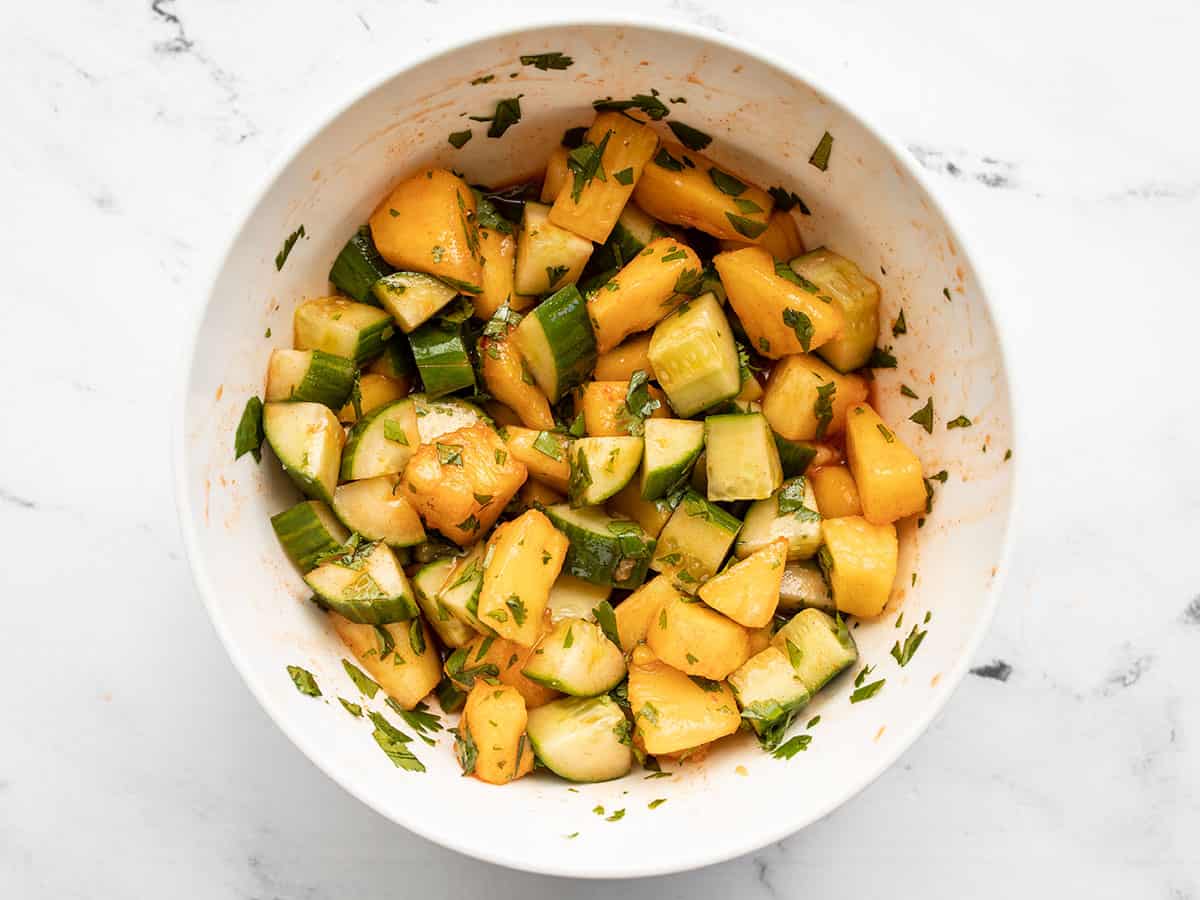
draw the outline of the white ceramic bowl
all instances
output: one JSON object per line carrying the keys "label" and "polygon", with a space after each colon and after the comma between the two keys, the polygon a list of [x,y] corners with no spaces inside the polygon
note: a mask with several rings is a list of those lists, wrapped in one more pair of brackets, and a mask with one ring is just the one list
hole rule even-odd
{"label": "white ceramic bowl", "polygon": [[[439,844],[513,868],[568,876],[611,877],[669,873],[728,859],[776,841],[831,811],[874,779],[928,726],[960,679],[992,615],[1012,500],[1010,395],[997,328],[964,244],[908,155],[789,64],[707,33],[673,25],[559,24],[491,36],[419,60],[383,78],[302,135],[254,196],[221,261],[195,334],[175,442],[177,488],[183,531],[195,576],[219,635],[256,698],[295,744],[342,786],[383,815]],[[900,368],[879,373],[877,399],[883,414],[932,472],[948,470],[925,528],[905,527],[894,605],[904,610],[904,629],[893,628],[894,613],[854,631],[862,656],[888,684],[869,702],[848,703],[853,673],[817,696],[805,716],[822,715],[809,750],[788,762],[765,756],[748,737],[735,739],[669,778],[646,780],[638,771],[619,781],[578,787],[541,775],[498,789],[461,776],[444,733],[437,748],[413,744],[429,771],[419,775],[395,769],[371,739],[369,725],[344,713],[335,696],[359,699],[339,662],[346,655],[276,543],[267,518],[298,499],[272,459],[233,461],[233,433],[247,396],[261,393],[269,351],[291,342],[291,313],[299,299],[331,293],[325,277],[337,251],[393,182],[420,166],[437,163],[489,182],[534,174],[567,127],[589,122],[593,98],[628,96],[655,88],[664,98],[687,97],[671,114],[712,134],[711,157],[766,186],[783,184],[799,193],[813,213],[800,222],[808,246],[827,245],[854,260],[882,285],[885,326],[903,309],[908,332],[893,341]],[[460,114],[488,114],[498,99],[519,93],[524,118],[500,140],[486,139],[478,122],[473,140],[456,152],[446,138],[469,123]],[[898,668],[888,649],[931,611],[925,642],[907,668]],[[901,382],[934,399],[937,417],[932,435],[907,420],[919,404],[898,394]],[[329,703],[298,694],[284,669],[290,663],[313,670]],[[520,66],[519,55],[560,50],[575,60],[566,72]],[[835,139],[828,172],[808,164],[809,155],[826,129]],[[283,239],[303,223],[306,231],[280,273],[273,263]],[[615,823],[593,814],[596,805],[628,811]],[[946,421],[961,413],[973,419],[973,428],[947,430]],[[488,74],[495,80],[473,87],[470,80]],[[661,796],[669,802],[650,811],[648,802]]]}

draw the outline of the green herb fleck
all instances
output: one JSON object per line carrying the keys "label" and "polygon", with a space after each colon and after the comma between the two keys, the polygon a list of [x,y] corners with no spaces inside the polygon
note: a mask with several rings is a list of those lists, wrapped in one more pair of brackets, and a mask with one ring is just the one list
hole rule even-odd
{"label": "green herb fleck", "polygon": [[478,754],[478,750],[468,727],[465,722],[460,722],[455,739],[455,752],[464,776],[472,774],[475,770]]}
{"label": "green herb fleck", "polygon": [[932,434],[934,413],[932,398],[931,396],[922,408],[912,414],[909,418],[911,421],[921,426],[927,433]]}
{"label": "green herb fleck", "polygon": [[970,419],[963,415],[960,415],[955,418],[947,422],[947,429],[962,428],[972,427],[972,423]]}
{"label": "green herb fleck", "polygon": [[902,384],[900,388],[900,392],[903,396],[908,397],[914,399],[918,399],[918,395],[910,388],[906,384]]}
{"label": "green herb fleck", "polygon": [[813,409],[817,422],[817,427],[815,435],[816,440],[823,439],[833,418],[833,401],[836,394],[836,382],[831,381],[818,386],[816,398]]}
{"label": "green herb fleck", "polygon": [[372,735],[376,742],[397,768],[418,772],[426,771],[425,767],[405,745],[412,741],[410,737],[393,726],[382,714],[373,711],[368,714],[375,727]]}
{"label": "green herb fleck", "polygon": [[657,121],[669,115],[669,109],[656,96],[644,94],[637,94],[628,100],[614,100],[610,98],[593,101],[593,108],[597,111],[623,111],[634,108],[638,109],[647,114],[652,120]]}
{"label": "green herb fleck", "polygon": [[801,476],[788,480],[777,493],[777,508],[779,517],[791,514],[799,521],[820,521],[820,513],[806,506],[804,501],[806,488],[805,478]]}
{"label": "green herb fleck", "polygon": [[542,71],[553,70],[564,70],[570,67],[574,62],[573,58],[565,55],[561,52],[555,51],[547,53],[521,56],[520,61],[523,66],[533,66]]}
{"label": "green herb fleck", "polygon": [[789,308],[783,311],[782,316],[784,324],[793,330],[804,352],[809,351],[814,330],[811,320],[804,312]]}
{"label": "green herb fleck", "polygon": [[455,465],[461,467],[463,466],[462,455],[463,446],[452,444],[435,443],[435,448],[440,465]]}
{"label": "green herb fleck", "polygon": [[361,705],[349,701],[341,697],[337,697],[340,703],[348,713],[357,718],[362,717],[363,713]]}
{"label": "green herb fleck", "polygon": [[472,131],[469,129],[463,131],[453,132],[448,137],[448,142],[456,149],[460,149],[472,138]]}
{"label": "green herb fleck", "polygon": [[648,809],[652,810],[656,808],[666,802],[667,802],[666,798],[658,798],[653,800],[648,803]]}
{"label": "green herb fleck", "polygon": [[628,167],[613,174],[614,179],[619,183],[626,186],[631,185],[634,179],[633,167]]}
{"label": "green herb fleck", "polygon": [[822,171],[827,170],[833,143],[833,137],[827,130],[823,135],[810,157],[810,164]]}
{"label": "green herb fleck", "polygon": [[812,736],[807,734],[802,734],[794,736],[774,750],[773,754],[774,758],[779,759],[790,760],[800,752],[807,750],[812,740]]}
{"label": "green herb fleck", "polygon": [[567,166],[573,175],[573,182],[571,196],[574,202],[578,203],[585,188],[595,179],[605,182],[606,177],[601,163],[606,147],[614,132],[608,130],[598,145],[587,141],[568,153]]}
{"label": "green herb fleck", "polygon": [[755,240],[767,229],[767,222],[762,222],[736,215],[726,211],[726,216],[734,229],[740,234],[750,240]]}
{"label": "green herb fleck", "polygon": [[790,211],[793,207],[798,207],[801,213],[806,216],[811,215],[811,211],[797,194],[781,186],[769,188],[768,192],[774,199],[776,209],[783,212]]}
{"label": "green herb fleck", "polygon": [[561,145],[567,149],[573,149],[580,146],[584,140],[589,127],[586,126],[579,126],[570,128],[565,131],[561,140]]}
{"label": "green herb fleck", "polygon": [[639,369],[632,374],[621,413],[621,417],[625,420],[627,432],[634,436],[644,435],[644,420],[652,415],[661,405],[660,401],[649,394],[649,378],[646,372]]}
{"label": "green herb fleck", "polygon": [[902,645],[899,641],[895,642],[890,652],[900,666],[904,668],[915,654],[927,634],[926,630],[919,630],[918,626],[914,625]]}
{"label": "green herb fleck", "polygon": [[548,281],[548,290],[553,290],[559,282],[569,271],[569,267],[565,265],[555,265],[545,267]]}
{"label": "green herb fleck", "polygon": [[533,442],[533,448],[544,455],[556,461],[562,460],[562,450],[557,440],[553,434],[545,431],[541,431]]}
{"label": "green herb fleck", "polygon": [[262,419],[263,415],[263,404],[258,396],[252,396],[247,401],[235,433],[235,460],[246,453],[251,453],[256,462],[261,462],[261,448],[264,438]]}
{"label": "green herb fleck", "polygon": [[722,192],[733,197],[739,197],[746,189],[747,185],[733,176],[716,167],[710,167],[708,173],[713,184]]}
{"label": "green herb fleck", "polygon": [[317,683],[314,675],[310,672],[300,667],[294,666],[287,666],[287,670],[297,690],[302,694],[313,697],[320,697],[322,693]]}
{"label": "green herb fleck", "polygon": [[373,699],[381,686],[373,680],[360,669],[352,663],[343,658],[342,663],[343,667],[351,680],[360,691],[370,699]]}
{"label": "green herb fleck", "polygon": [[703,151],[712,141],[711,136],[693,127],[677,121],[670,121],[667,125],[680,142],[691,151]]}
{"label": "green herb fleck", "polygon": [[405,446],[410,446],[409,441],[404,429],[400,423],[393,420],[385,420],[384,425],[384,435],[386,440],[392,441]]}
{"label": "green herb fleck", "polygon": [[277,271],[281,271],[291,252],[298,239],[302,237],[307,237],[304,224],[301,224],[298,229],[287,237],[281,249],[275,258],[275,266]]}
{"label": "green herb fleck", "polygon": [[527,618],[527,610],[522,600],[519,595],[514,594],[505,599],[505,604],[512,613],[515,623],[519,626],[523,625]]}
{"label": "green herb fleck", "polygon": [[611,815],[606,817],[606,821],[612,822],[621,820],[625,814],[625,808],[615,810]]}
{"label": "green herb fleck", "polygon": [[869,699],[874,696],[881,690],[887,679],[880,679],[855,689],[850,696],[850,703],[857,703]]}
{"label": "green herb fleck", "polygon": [[654,158],[654,163],[660,167],[675,172],[682,171],[684,167],[682,163],[676,159],[664,148],[660,147]]}
{"label": "green herb fleck", "polygon": [[615,610],[606,599],[595,607],[593,613],[605,636],[614,644],[620,647],[620,639],[615,614]]}
{"label": "green herb fleck", "polygon": [[882,423],[877,423],[877,429],[888,444],[895,443],[895,438],[891,431]]}
{"label": "green herb fleck", "polygon": [[486,84],[494,80],[495,76],[494,74],[489,74],[472,80],[470,83],[472,86]]}
{"label": "green herb fleck", "polygon": [[907,333],[907,328],[904,311],[901,309],[893,324],[892,329],[893,336],[897,336]]}
{"label": "green herb fleck", "polygon": [[867,366],[871,368],[897,368],[897,359],[890,351],[890,349],[882,349],[876,346],[872,351],[867,363]]}

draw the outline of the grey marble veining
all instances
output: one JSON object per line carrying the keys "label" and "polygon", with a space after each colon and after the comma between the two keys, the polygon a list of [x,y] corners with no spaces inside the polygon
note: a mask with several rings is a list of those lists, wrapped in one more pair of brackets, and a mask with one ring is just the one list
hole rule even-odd
{"label": "grey marble veining", "polygon": [[[317,111],[386,64],[456,36],[464,17],[481,27],[518,14],[462,2],[157,0],[8,5],[0,13],[0,86],[6,121],[0,148],[0,256],[5,277],[0,448],[0,528],[6,553],[0,715],[0,897],[304,898],[426,896],[701,898],[1074,896],[1200,899],[1200,565],[1200,428],[1194,383],[1200,316],[1194,273],[1200,225],[1200,138],[1189,91],[1199,80],[1196,4],[1150,0],[1134,9],[1016,1],[1003,5],[861,2],[719,4],[710,0],[612,0],[605,8],[658,15],[743,37],[796,59],[883,125],[937,178],[985,268],[1010,340],[1024,430],[1018,538],[998,619],[962,688],[924,738],[868,790],[807,831],[735,862],[669,878],[617,884],[574,883],[504,871],[445,851],[390,825],[325,779],[266,719],[229,666],[190,583],[174,522],[166,435],[169,394],[183,335],[220,242],[262,168]],[[521,4],[546,17],[562,4]]]}

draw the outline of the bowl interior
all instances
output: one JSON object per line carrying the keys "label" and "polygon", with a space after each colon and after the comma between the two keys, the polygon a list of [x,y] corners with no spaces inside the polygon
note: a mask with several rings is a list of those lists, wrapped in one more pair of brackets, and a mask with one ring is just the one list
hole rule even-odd
{"label": "bowl interior", "polygon": [[[374,809],[424,836],[469,854],[519,868],[567,875],[616,876],[675,871],[745,853],[815,820],[871,781],[910,743],[945,702],[991,614],[993,582],[1002,559],[1011,493],[1009,393],[997,334],[976,276],[954,232],[907,161],[839,104],[774,63],[699,34],[646,27],[579,25],[546,27],[482,40],[428,59],[382,82],[311,135],[265,186],[223,261],[200,326],[187,378],[177,463],[184,530],[198,580],[221,637],[252,690],[288,735],[323,769]],[[435,748],[413,743],[428,773],[398,771],[372,741],[370,723],[347,715],[335,698],[363,701],[342,669],[343,650],[277,545],[267,518],[298,499],[272,459],[233,461],[233,434],[247,396],[261,393],[270,349],[291,344],[291,313],[299,300],[331,293],[325,276],[339,248],[392,183],[423,164],[443,165],[491,183],[535,175],[565,128],[590,121],[592,99],[652,92],[670,101],[671,117],[712,134],[709,156],[765,186],[783,185],[799,194],[812,213],[799,220],[808,247],[825,244],[854,260],[882,286],[884,337],[900,364],[876,374],[875,401],[903,439],[918,452],[928,473],[947,470],[923,529],[906,522],[893,611],[854,630],[863,658],[887,686],[868,702],[848,703],[853,672],[820,694],[805,717],[821,715],[808,751],[787,762],[764,755],[748,737],[728,741],[708,757],[655,780],[638,771],[618,782],[577,787],[540,775],[497,789],[461,776],[443,731]],[[523,116],[501,140],[485,138],[486,125],[463,117],[490,114],[498,99],[519,95]],[[928,634],[912,662],[900,669],[888,650],[929,614]],[[285,671],[290,663],[313,671],[325,694],[319,701],[298,694]],[[519,56],[559,50],[575,60],[565,72],[520,65]],[[809,156],[826,130],[835,138],[827,172],[808,164]],[[932,435],[907,419],[931,395],[937,415]],[[273,263],[282,243],[301,224],[305,231],[281,271]],[[446,136],[469,126],[475,134],[461,151],[451,147]],[[908,332],[893,339],[889,326],[903,309]],[[950,431],[945,423],[963,413],[974,426]],[[621,821],[608,822],[592,810],[627,810]],[[903,382],[920,396],[913,401],[898,393]]]}

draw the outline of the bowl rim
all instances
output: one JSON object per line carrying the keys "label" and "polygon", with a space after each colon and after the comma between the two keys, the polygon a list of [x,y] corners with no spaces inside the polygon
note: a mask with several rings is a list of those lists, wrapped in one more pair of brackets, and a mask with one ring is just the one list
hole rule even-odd
{"label": "bowl rim", "polygon": [[384,818],[425,839],[475,859],[533,874],[592,879],[636,878],[685,872],[735,859],[787,838],[826,816],[862,792],[894,764],[926,732],[954,695],[991,625],[1009,568],[1020,490],[1021,456],[1009,472],[1008,506],[995,575],[987,586],[980,618],[952,667],[940,680],[944,686],[917,718],[909,719],[884,758],[852,777],[839,797],[796,817],[779,817],[776,824],[740,834],[734,831],[719,848],[696,849],[673,856],[669,862],[604,860],[589,867],[507,856],[462,840],[452,829],[435,829],[419,817],[386,812],[343,776],[309,735],[292,726],[252,675],[252,669],[218,610],[204,559],[199,549],[186,472],[187,400],[203,322],[215,298],[215,287],[248,222],[282,174],[305,148],[351,106],[409,69],[463,52],[480,43],[513,35],[556,28],[623,28],[671,34],[747,55],[814,89],[837,112],[848,117],[889,151],[899,166],[925,193],[976,280],[983,309],[995,331],[998,355],[1007,387],[1012,449],[1024,444],[1005,322],[991,299],[979,261],[938,189],[906,148],[803,67],[744,39],[655,15],[590,13],[579,16],[568,14],[523,14],[519,23],[498,27],[469,27],[464,35],[410,55],[351,87],[308,118],[303,127],[290,134],[231,217],[227,240],[218,245],[203,284],[203,296],[190,316],[175,382],[170,455],[177,515],[188,566],[217,636],[248,689],[276,726],[321,771],[352,796]]}

